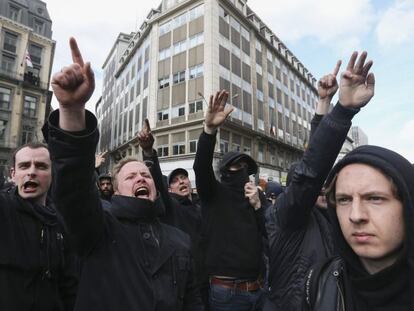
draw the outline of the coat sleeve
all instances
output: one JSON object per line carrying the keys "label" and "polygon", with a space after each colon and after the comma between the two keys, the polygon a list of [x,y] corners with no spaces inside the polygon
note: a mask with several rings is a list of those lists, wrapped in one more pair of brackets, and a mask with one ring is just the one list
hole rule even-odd
{"label": "coat sleeve", "polygon": [[[326,115],[321,121],[314,134],[310,142],[309,148],[306,150],[302,159],[295,169],[293,175],[290,185],[285,189],[284,193],[279,196],[275,205],[270,212],[270,222],[277,222],[276,225],[285,230],[296,230],[303,227],[307,222],[311,209],[314,205],[325,180],[337,157],[351,125],[351,121],[353,117],[360,109],[349,109],[337,104],[330,114]],[[268,235],[271,236],[270,228],[276,228],[270,225],[268,228]]]}
{"label": "coat sleeve", "polygon": [[66,132],[59,128],[59,110],[55,110],[50,116],[48,122],[43,128],[43,135],[48,143],[52,164],[52,197],[57,208],[63,217],[69,236],[73,240],[75,248],[79,255],[84,256],[93,248],[102,236],[104,227],[104,217],[98,192],[95,181],[95,151],[99,136],[96,117],[91,113],[86,110],[86,130],[79,132]]}
{"label": "coat sleeve", "polygon": [[175,226],[177,222],[176,219],[177,215],[175,210],[176,206],[171,198],[166,185],[164,183],[163,177],[158,158],[157,153],[154,149],[151,156],[147,156],[143,154],[143,158],[146,163],[150,162],[150,171],[151,173],[163,204],[165,212],[161,219],[162,222]]}
{"label": "coat sleeve", "polygon": [[216,134],[210,135],[203,131],[199,138],[196,155],[193,167],[195,173],[196,183],[197,192],[202,202],[208,202],[213,196],[218,183],[215,177],[213,169],[213,157],[214,149],[216,141]]}

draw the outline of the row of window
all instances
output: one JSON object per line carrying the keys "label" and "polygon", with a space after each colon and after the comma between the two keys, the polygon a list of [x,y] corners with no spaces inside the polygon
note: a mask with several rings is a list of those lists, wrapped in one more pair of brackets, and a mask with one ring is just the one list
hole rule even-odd
{"label": "row of window", "polygon": [[[174,74],[173,75],[173,84],[177,84],[183,82],[187,79],[191,80],[203,76],[203,64],[200,64],[192,67],[191,66],[187,72],[187,70],[181,71]],[[169,76],[166,76],[159,79],[159,89],[162,89],[170,86],[171,78],[170,74]],[[188,72],[188,77],[186,77],[187,73]]]}
{"label": "row of window", "polygon": [[[181,143],[174,143],[172,146],[172,155],[181,155],[186,153],[186,147],[184,142],[179,142]],[[170,155],[169,152],[169,146],[167,145],[162,145],[157,147],[157,153],[159,157],[166,157]],[[189,142],[189,153],[196,153],[197,147],[197,140],[193,140]]]}
{"label": "row of window", "polygon": [[204,14],[204,5],[200,5],[184,13],[165,23],[160,26],[159,30],[159,34],[160,36],[168,32],[173,29],[177,28],[192,20],[196,19]]}
{"label": "row of window", "polygon": [[[10,4],[9,3],[8,17],[13,20],[19,23],[21,23],[22,19],[22,8],[16,5]],[[33,31],[41,35],[44,35],[45,27],[45,23],[37,18],[33,18],[32,21],[32,25]],[[41,8],[38,9],[42,10]]]}
{"label": "row of window", "polygon": [[[36,117],[37,114],[38,98],[32,96],[26,95],[24,96],[23,109],[23,115],[27,117]],[[0,87],[0,109],[6,110],[10,110],[11,108],[11,89]]]}
{"label": "row of window", "polygon": [[[157,120],[159,121],[168,120],[171,114],[171,118],[175,118],[177,117],[184,116],[186,113],[186,109],[185,105],[181,105],[181,106],[172,107],[170,110],[170,108],[160,111],[158,111],[157,116]],[[203,110],[203,101],[195,101],[197,102],[192,102],[188,104],[188,108],[189,114],[192,114]]]}
{"label": "row of window", "polygon": [[204,35],[203,33],[199,33],[187,39],[177,42],[171,47],[166,48],[159,51],[159,61],[161,61],[170,57],[171,57],[171,52],[173,56],[174,55],[181,53],[187,50],[187,46],[189,50],[190,49],[204,43]]}

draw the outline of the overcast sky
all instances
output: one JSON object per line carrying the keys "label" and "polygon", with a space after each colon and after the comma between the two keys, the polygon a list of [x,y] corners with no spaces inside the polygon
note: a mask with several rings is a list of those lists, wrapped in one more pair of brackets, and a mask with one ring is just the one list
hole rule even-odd
{"label": "overcast sky", "polygon": [[[376,94],[370,104],[360,112],[354,120],[354,125],[360,126],[369,137],[369,143],[386,147],[397,151],[414,163],[414,76],[414,0],[248,0],[248,4],[259,16],[313,74],[317,79],[323,75],[330,72],[339,58],[346,63],[353,50],[367,50],[370,58],[375,62],[372,71],[376,74]],[[102,66],[119,32],[129,33],[136,30],[142,23],[151,8],[157,7],[161,1],[149,0],[119,0],[115,1],[75,0],[68,1],[56,0],[45,0],[53,23],[53,39],[57,41],[53,73],[71,62],[68,46],[68,38],[73,35],[77,39],[86,60],[90,61],[95,72],[97,87],[88,107],[92,112],[101,92],[102,82]],[[55,98],[51,103],[56,107]]]}

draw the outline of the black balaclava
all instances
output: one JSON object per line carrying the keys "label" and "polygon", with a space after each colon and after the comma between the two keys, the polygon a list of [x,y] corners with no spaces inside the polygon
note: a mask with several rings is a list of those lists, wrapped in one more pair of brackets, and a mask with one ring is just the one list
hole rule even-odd
{"label": "black balaclava", "polygon": [[[347,243],[342,233],[335,209],[332,205],[332,200],[328,200],[330,205],[328,211],[329,212],[334,233],[334,237],[340,256],[344,259],[347,272],[349,276],[345,291],[349,291],[346,298],[349,310],[414,310],[414,264],[414,250],[413,246],[414,230],[413,206],[414,192],[414,169],[410,162],[400,155],[390,150],[375,146],[361,146],[350,152],[333,168],[328,177],[326,185],[330,185],[331,182],[341,169],[350,164],[357,163],[365,164],[378,169],[386,176],[390,176],[398,190],[399,196],[402,202],[404,211],[405,233],[404,249],[400,258],[391,266],[373,275],[369,275],[360,262],[358,257]],[[400,307],[398,304],[406,305]]]}
{"label": "black balaclava", "polygon": [[[249,180],[249,176],[257,173],[258,168],[256,163],[249,155],[238,152],[229,152],[224,155],[222,160],[220,164],[221,182],[231,187],[244,190],[244,186]],[[230,171],[229,168],[231,165],[241,161],[246,163],[248,166],[236,171]]]}

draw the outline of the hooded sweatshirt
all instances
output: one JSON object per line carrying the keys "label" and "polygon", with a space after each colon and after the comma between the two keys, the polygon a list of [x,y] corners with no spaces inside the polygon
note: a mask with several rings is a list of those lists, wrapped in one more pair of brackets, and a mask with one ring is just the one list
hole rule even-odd
{"label": "hooded sweatshirt", "polygon": [[343,284],[346,310],[354,311],[367,310],[394,310],[414,310],[414,255],[413,240],[414,234],[413,211],[414,187],[414,169],[410,163],[400,155],[390,150],[375,146],[361,146],[350,153],[334,167],[327,180],[328,186],[342,168],[353,163],[363,163],[380,170],[385,176],[389,176],[397,187],[399,196],[403,205],[403,213],[405,225],[405,240],[402,253],[397,261],[391,266],[371,276],[362,265],[358,257],[347,243],[341,231],[335,209],[330,206],[329,211],[334,232],[334,239],[344,263],[343,274]]}
{"label": "hooded sweatshirt", "polygon": [[212,165],[214,148],[216,141],[216,135],[210,135],[204,132],[200,136],[194,166],[197,190],[200,197],[202,208],[204,233],[207,239],[203,241],[206,253],[205,261],[207,273],[211,275],[227,276],[238,278],[254,279],[258,278],[262,265],[262,235],[265,233],[262,208],[255,211],[244,194],[244,186],[247,181],[252,170],[252,166],[232,172],[227,169],[228,165],[236,160],[242,160],[248,164],[252,162],[246,156],[240,153],[232,153],[223,158],[221,169],[221,182],[216,180]]}

